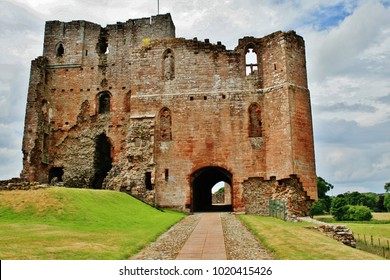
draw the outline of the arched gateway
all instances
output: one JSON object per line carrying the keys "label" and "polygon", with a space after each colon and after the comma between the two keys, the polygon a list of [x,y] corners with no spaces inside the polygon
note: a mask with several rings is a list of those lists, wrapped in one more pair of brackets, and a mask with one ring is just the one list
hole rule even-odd
{"label": "arched gateway", "polygon": [[213,166],[209,166],[196,170],[191,176],[191,212],[216,211],[232,211],[232,204],[216,205],[212,205],[212,194],[211,190],[216,183],[223,181],[232,186],[232,174],[224,168]]}

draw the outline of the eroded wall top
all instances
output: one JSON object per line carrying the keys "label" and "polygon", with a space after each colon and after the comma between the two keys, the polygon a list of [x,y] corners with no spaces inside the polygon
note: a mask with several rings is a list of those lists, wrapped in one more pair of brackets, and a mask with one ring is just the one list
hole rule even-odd
{"label": "eroded wall top", "polygon": [[131,19],[125,22],[121,22],[103,27],[97,24],[82,20],[68,22],[54,21],[46,21],[44,41],[43,55],[49,59],[49,64],[58,64],[60,63],[68,65],[72,64],[81,65],[89,60],[93,60],[103,54],[122,52],[128,52],[137,45],[141,46],[145,40],[169,38],[175,38],[175,27],[170,14],[153,16],[149,18]]}

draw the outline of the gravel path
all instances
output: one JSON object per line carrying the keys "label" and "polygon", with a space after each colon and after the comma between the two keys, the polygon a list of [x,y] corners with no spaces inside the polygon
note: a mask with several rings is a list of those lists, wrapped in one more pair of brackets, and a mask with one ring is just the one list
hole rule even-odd
{"label": "gravel path", "polygon": [[[221,218],[225,240],[225,246],[227,254],[227,259],[242,260],[250,260],[263,259],[265,260],[274,259],[274,256],[264,248],[254,235],[238,220],[234,214],[228,213],[222,213]],[[134,260],[174,260],[188,238],[198,223],[200,219],[201,214],[194,214],[186,217],[161,236],[153,243],[137,254],[130,258]]]}
{"label": "gravel path", "polygon": [[250,230],[237,219],[236,215],[228,213],[222,213],[221,217],[224,234],[225,242],[225,246],[227,255],[227,259],[234,260],[270,260],[274,259],[273,254],[266,249],[264,247],[253,234]]}
{"label": "gravel path", "polygon": [[169,229],[168,231],[163,234],[153,243],[139,252],[139,253],[131,257],[130,259],[135,260],[174,260],[190,235],[198,223],[200,219],[200,215],[189,215]]}

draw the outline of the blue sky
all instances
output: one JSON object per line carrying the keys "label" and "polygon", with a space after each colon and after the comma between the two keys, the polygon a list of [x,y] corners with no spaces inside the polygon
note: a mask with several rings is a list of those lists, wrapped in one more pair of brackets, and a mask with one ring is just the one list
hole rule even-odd
{"label": "blue sky", "polygon": [[303,20],[301,26],[307,25],[311,25],[320,31],[329,29],[338,25],[348,16],[350,15],[352,11],[349,6],[346,6],[345,3],[338,3],[333,6],[322,6],[312,12],[312,14],[309,14],[307,20]]}
{"label": "blue sky", "polygon": [[[347,191],[384,192],[384,183],[390,180],[390,1],[368,0],[364,1],[348,0],[278,0],[219,0],[215,1],[201,0],[160,0],[160,13],[170,12],[175,23],[177,37],[205,39],[209,38],[211,42],[221,41],[229,49],[234,49],[239,39],[245,36],[262,37],[278,30],[287,31],[293,29],[305,39],[308,75],[313,114],[317,174],[334,185],[333,195]],[[0,53],[0,179],[17,177],[22,168],[21,148],[25,108],[31,60],[42,54],[44,23],[48,20],[68,21],[82,19],[105,25],[134,18],[146,17],[157,14],[157,0],[8,0],[0,2],[0,23],[2,27],[0,42],[2,49]]]}

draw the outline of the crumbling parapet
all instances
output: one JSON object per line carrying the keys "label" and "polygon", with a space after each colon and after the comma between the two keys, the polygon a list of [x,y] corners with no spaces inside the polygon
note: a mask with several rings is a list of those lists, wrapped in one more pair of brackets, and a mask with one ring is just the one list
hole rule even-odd
{"label": "crumbling parapet", "polygon": [[243,194],[244,198],[245,212],[249,214],[258,214],[267,216],[270,215],[270,200],[278,200],[286,203],[286,215],[288,220],[296,220],[296,217],[300,217],[307,216],[313,202],[307,195],[299,179],[296,175],[291,175],[289,178],[277,180],[273,176],[270,180],[266,180],[263,178],[250,178],[243,183]]}

